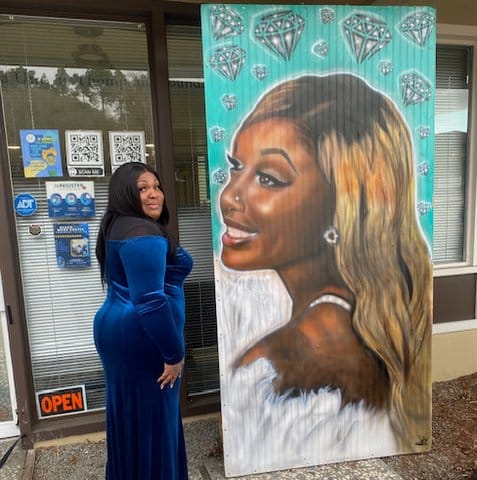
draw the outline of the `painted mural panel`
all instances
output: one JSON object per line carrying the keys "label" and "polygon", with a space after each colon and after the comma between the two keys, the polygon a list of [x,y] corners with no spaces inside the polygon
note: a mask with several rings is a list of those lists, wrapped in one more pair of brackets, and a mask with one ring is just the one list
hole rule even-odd
{"label": "painted mural panel", "polygon": [[216,278],[225,474],[231,476],[362,458],[428,450],[431,442],[430,349],[432,295],[432,201],[434,130],[435,12],[430,8],[279,5],[203,5],[202,16],[210,182]]}

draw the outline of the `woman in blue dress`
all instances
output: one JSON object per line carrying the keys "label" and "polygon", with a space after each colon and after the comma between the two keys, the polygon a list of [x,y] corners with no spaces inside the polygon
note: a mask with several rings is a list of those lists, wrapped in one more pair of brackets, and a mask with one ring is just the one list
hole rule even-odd
{"label": "woman in blue dress", "polygon": [[183,480],[188,478],[185,446],[180,411],[180,380],[184,359],[184,338],[183,334],[185,317],[183,282],[192,267],[192,260],[189,254],[174,241],[166,229],[169,215],[157,173],[150,166],[137,162],[121,165],[111,177],[107,210],[102,219],[97,241],[96,254],[100,265],[102,278],[107,287],[107,297],[95,317],[94,328],[95,343],[103,364],[106,381],[107,464],[106,480]]}

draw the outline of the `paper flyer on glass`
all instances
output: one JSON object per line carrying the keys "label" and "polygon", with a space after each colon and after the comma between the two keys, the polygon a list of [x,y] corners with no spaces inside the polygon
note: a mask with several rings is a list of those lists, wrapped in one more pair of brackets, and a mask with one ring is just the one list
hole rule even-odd
{"label": "paper flyer on glass", "polygon": [[146,163],[145,140],[144,131],[110,131],[109,134],[110,154],[112,171],[113,172],[121,165],[128,162],[139,162]]}
{"label": "paper flyer on glass", "polygon": [[91,263],[89,236],[89,227],[87,223],[54,223],[53,228],[57,259],[57,266],[60,268],[78,268],[89,267]]}
{"label": "paper flyer on glass", "polygon": [[95,203],[94,182],[90,181],[61,181],[59,182],[45,182],[47,201],[48,199],[48,216],[51,218],[86,218],[95,216]]}
{"label": "paper flyer on glass", "polygon": [[63,176],[62,169],[60,143],[58,130],[46,130],[20,130],[20,139],[25,178],[46,177],[59,177]]}
{"label": "paper flyer on glass", "polygon": [[66,130],[65,134],[67,167],[69,176],[74,177],[78,176],[91,177],[99,177],[104,176],[104,157],[102,131],[100,130],[89,131],[83,130]]}

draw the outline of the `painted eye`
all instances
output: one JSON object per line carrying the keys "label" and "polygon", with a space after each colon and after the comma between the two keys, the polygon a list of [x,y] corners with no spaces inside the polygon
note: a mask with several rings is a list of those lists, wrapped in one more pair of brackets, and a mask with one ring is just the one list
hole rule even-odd
{"label": "painted eye", "polygon": [[229,162],[230,166],[230,170],[235,171],[239,171],[243,169],[243,164],[237,159],[228,154],[227,155],[227,161]]}
{"label": "painted eye", "polygon": [[265,186],[271,188],[282,188],[288,186],[292,182],[288,181],[284,181],[277,178],[276,177],[266,173],[262,172],[258,172],[257,175],[257,179],[260,185]]}

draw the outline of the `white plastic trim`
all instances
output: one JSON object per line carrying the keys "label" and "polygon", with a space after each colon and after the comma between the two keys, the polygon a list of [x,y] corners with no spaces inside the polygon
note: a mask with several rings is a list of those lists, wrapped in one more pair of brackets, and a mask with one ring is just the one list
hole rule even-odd
{"label": "white plastic trim", "polygon": [[477,329],[477,319],[471,319],[473,320],[467,320],[450,322],[434,324],[433,323],[432,330],[433,335],[439,334],[456,332]]}

